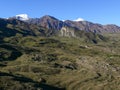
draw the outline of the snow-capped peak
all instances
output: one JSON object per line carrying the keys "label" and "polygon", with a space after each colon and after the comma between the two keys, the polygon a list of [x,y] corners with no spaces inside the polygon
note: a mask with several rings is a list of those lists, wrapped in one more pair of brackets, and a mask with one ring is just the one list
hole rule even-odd
{"label": "snow-capped peak", "polygon": [[82,18],[78,18],[78,19],[72,21],[80,22],[78,21],[86,21]]}
{"label": "snow-capped peak", "polygon": [[20,14],[15,16],[17,20],[18,19],[24,21],[29,20],[29,18],[27,14]]}

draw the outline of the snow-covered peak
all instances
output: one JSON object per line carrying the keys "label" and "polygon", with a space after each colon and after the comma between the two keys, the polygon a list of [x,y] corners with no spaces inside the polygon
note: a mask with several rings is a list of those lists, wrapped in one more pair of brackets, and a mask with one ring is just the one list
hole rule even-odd
{"label": "snow-covered peak", "polygon": [[29,18],[27,14],[20,14],[15,16],[16,18],[16,19],[24,21],[29,20]]}
{"label": "snow-covered peak", "polygon": [[78,19],[72,21],[80,22],[78,21],[86,21],[82,18],[78,18]]}

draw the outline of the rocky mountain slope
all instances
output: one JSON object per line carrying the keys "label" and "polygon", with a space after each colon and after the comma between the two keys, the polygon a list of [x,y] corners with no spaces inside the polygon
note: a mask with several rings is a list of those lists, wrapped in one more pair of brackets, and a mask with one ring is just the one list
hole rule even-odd
{"label": "rocky mountain slope", "polygon": [[30,19],[26,22],[38,25],[44,27],[48,29],[60,30],[63,26],[67,26],[66,25],[63,21],[61,21],[52,16],[46,15],[40,18],[34,18],[36,19],[32,18],[34,19]]}
{"label": "rocky mountain slope", "polygon": [[[40,18],[28,18],[28,16],[26,15],[16,15],[16,16],[11,18],[5,19],[0,19],[0,38],[1,38],[5,36],[11,36],[15,35],[14,36],[18,33],[23,35],[24,36],[30,35],[35,36],[49,36],[62,34],[59,32],[62,32],[64,27],[67,27],[67,32],[69,30],[73,29],[74,33],[75,38],[76,37],[80,37],[81,35],[81,34],[77,32],[81,32],[81,31],[95,34],[98,33],[96,34],[113,33],[119,33],[120,31],[120,27],[115,25],[106,25],[96,24],[91,22],[85,21],[72,21],[68,20],[64,21],[64,22],[53,17],[48,15],[44,16]],[[72,35],[68,34],[63,36],[69,36],[69,37]],[[59,35],[62,36],[64,35]],[[78,33],[75,33],[76,32]]]}
{"label": "rocky mountain slope", "polygon": [[86,21],[69,21],[71,20],[62,21],[51,16],[47,15],[42,17],[41,18],[31,19],[26,22],[29,22],[30,23],[39,25],[49,29],[59,30],[63,27],[66,26],[74,28],[77,28],[78,30],[82,30],[90,32],[101,33],[115,33],[120,32],[120,27],[116,25],[111,25],[113,24],[109,25],[103,25],[90,22]]}
{"label": "rocky mountain slope", "polygon": [[80,30],[84,30],[89,32],[100,33],[115,33],[120,32],[120,27],[115,25],[110,24],[112,25],[103,25],[90,22],[86,21],[81,21],[77,22],[68,20],[66,21],[65,22],[65,23],[72,27],[76,28]]}
{"label": "rocky mountain slope", "polygon": [[79,20],[77,21],[68,20],[62,21],[52,16],[46,15],[40,18],[27,18],[29,17],[25,14],[20,15],[22,14],[18,15],[14,17],[11,17],[19,20],[21,20],[30,24],[34,24],[40,26],[41,26],[48,29],[60,30],[62,27],[66,26],[74,28],[77,28],[79,30],[83,30],[88,32],[101,33],[115,33],[120,32],[120,27],[116,25],[110,24],[106,25],[102,25],[97,23],[94,23],[87,21],[84,20],[80,21]]}
{"label": "rocky mountain slope", "polygon": [[16,34],[20,34],[24,36],[29,36],[27,35],[36,36],[50,36],[48,35],[52,34],[52,30],[50,29],[45,28],[41,26],[33,24],[30,24],[26,22],[16,19],[12,18],[8,19],[0,19],[0,37],[3,38],[1,37],[6,37],[15,36]]}
{"label": "rocky mountain slope", "polygon": [[0,37],[2,38],[14,36],[20,35],[25,36],[43,36],[47,37],[52,36],[73,37],[78,38],[82,38],[86,41],[88,41],[96,43],[100,40],[105,40],[105,38],[103,36],[93,32],[88,32],[84,30],[80,30],[77,28],[73,28],[75,27],[70,26],[63,22],[58,20],[58,19],[53,18],[55,17],[44,16],[43,18],[39,19],[31,19],[26,21],[15,19],[17,18],[4,19],[0,19]]}

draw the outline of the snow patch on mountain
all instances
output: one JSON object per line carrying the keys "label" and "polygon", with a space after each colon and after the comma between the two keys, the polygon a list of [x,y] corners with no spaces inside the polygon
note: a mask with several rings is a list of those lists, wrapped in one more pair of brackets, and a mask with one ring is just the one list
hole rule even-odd
{"label": "snow patch on mountain", "polygon": [[24,21],[29,20],[29,18],[27,14],[20,14],[15,16],[16,18],[16,19]]}
{"label": "snow patch on mountain", "polygon": [[82,21],[86,21],[82,18],[77,18],[76,20],[72,20],[77,22]]}

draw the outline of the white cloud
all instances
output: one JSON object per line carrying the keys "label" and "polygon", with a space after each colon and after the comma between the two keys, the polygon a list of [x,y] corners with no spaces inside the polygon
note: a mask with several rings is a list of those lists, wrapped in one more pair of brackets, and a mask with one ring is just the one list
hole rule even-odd
{"label": "white cloud", "polygon": [[72,21],[78,21],[76,22],[81,21],[86,21],[82,18],[78,18],[78,19]]}

